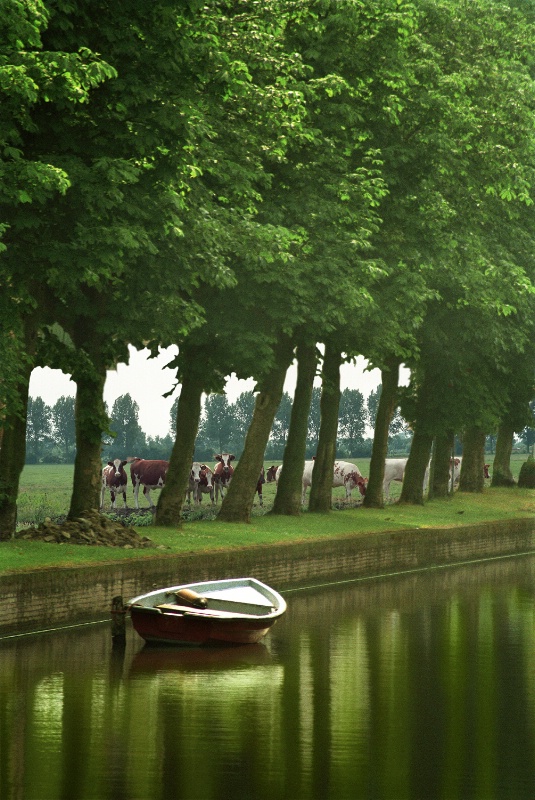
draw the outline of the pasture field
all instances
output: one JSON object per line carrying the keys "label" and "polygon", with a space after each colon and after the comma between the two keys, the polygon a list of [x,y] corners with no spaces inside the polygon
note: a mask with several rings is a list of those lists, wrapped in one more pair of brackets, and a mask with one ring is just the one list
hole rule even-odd
{"label": "pasture field", "polygon": [[[347,534],[365,534],[397,529],[450,527],[496,520],[508,520],[535,516],[535,490],[519,489],[486,488],[482,494],[475,495],[456,492],[452,498],[431,501],[422,506],[400,506],[394,502],[381,509],[365,509],[355,502],[346,505],[343,489],[335,501],[332,514],[309,514],[305,512],[298,517],[274,516],[263,513],[271,507],[275,490],[274,484],[264,484],[264,510],[256,505],[251,524],[247,525],[221,522],[213,518],[206,505],[204,518],[191,516],[180,528],[135,527],[169,554],[194,551],[329,537]],[[44,542],[16,539],[0,543],[0,573],[31,569],[47,566],[67,565],[71,566],[131,558],[145,558],[155,554],[154,549],[130,550],[115,548],[49,544]],[[20,524],[40,522],[37,517],[56,517],[66,514],[69,504],[73,467],[68,465],[26,466],[23,472],[20,495]],[[369,460],[357,459],[356,463],[364,476],[368,474]],[[517,476],[525,456],[520,456],[513,461],[513,471]],[[129,506],[134,506],[129,487]],[[393,495],[399,488],[393,485]]]}
{"label": "pasture field", "polygon": [[[22,473],[18,504],[18,525],[40,524],[47,517],[54,519],[67,513],[69,507],[74,465],[26,465]],[[260,514],[268,510],[272,505],[276,487],[274,483],[266,483],[263,488],[264,502],[264,511],[257,504],[254,511]],[[518,478],[521,466],[528,456],[521,454],[514,454],[511,461],[511,466],[514,477]],[[353,463],[357,465],[363,476],[368,477],[370,459],[354,459]],[[401,490],[401,483],[393,482],[390,488],[390,498],[394,501],[399,497]],[[342,502],[346,496],[343,487],[332,491],[337,502]],[[134,507],[132,487],[129,482],[127,494],[127,503],[130,508]],[[354,489],[352,499],[357,506],[359,498],[358,490]],[[145,509],[148,505],[140,492],[140,506]],[[280,461],[264,462],[266,471],[272,464],[279,465]],[[108,492],[105,498],[105,509],[109,510],[110,497]],[[156,502],[159,495],[159,490],[150,493]],[[204,503],[206,508],[205,517],[209,505],[204,497]],[[492,465],[492,456],[488,456],[486,461]]]}

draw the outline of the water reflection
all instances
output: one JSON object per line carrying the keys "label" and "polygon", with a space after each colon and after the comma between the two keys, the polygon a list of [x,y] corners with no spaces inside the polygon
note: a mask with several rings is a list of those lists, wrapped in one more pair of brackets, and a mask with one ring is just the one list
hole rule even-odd
{"label": "water reflection", "polygon": [[531,800],[535,795],[535,558],[517,559],[285,595],[290,609],[263,644],[213,650],[147,648],[130,629],[125,650],[113,649],[108,626],[0,642],[0,798],[30,800],[216,800],[229,798],[263,800],[369,799],[446,800]]}

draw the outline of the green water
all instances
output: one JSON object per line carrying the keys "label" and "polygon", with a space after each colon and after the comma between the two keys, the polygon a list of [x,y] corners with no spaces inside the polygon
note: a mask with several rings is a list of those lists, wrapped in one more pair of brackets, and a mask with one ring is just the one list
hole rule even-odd
{"label": "green water", "polygon": [[261,645],[217,650],[148,650],[130,629],[125,651],[113,650],[107,625],[0,642],[0,799],[5,800],[115,800],[376,800],[532,800],[535,796],[535,559],[519,558],[486,564],[285,594],[289,611]]}

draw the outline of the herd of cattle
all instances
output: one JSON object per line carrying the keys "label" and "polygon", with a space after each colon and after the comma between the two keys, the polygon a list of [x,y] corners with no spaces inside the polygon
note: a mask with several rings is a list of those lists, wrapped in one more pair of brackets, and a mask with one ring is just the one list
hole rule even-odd
{"label": "herd of cattle", "polygon": [[[117,498],[122,494],[124,507],[127,508],[127,493],[128,477],[125,467],[130,463],[130,476],[134,494],[135,508],[139,509],[139,488],[143,487],[143,492],[151,508],[155,507],[150,494],[151,490],[160,489],[164,486],[169,464],[166,460],[146,460],[135,457],[124,460],[118,459],[109,462],[102,470],[101,509],[103,509],[106,492],[110,492],[111,508],[115,510]],[[234,468],[231,463],[235,458],[234,454],[223,453],[214,456],[216,463],[213,469],[201,462],[193,461],[189,479],[187,493],[187,501],[190,505],[192,496],[196,506],[202,502],[202,494],[208,494],[212,504],[217,503],[220,494],[222,499],[234,473]],[[334,461],[333,488],[344,487],[347,501],[351,498],[352,491],[357,487],[362,496],[366,494],[367,478],[363,477],[356,465],[345,461]],[[404,475],[407,459],[387,459],[385,463],[383,490],[385,499],[389,498],[390,485],[392,481],[402,482]],[[256,488],[260,505],[263,505],[262,487],[265,482],[278,482],[282,467],[273,465],[265,473],[262,467]],[[305,461],[302,483],[302,503],[305,503],[307,488],[311,485],[314,460]],[[452,458],[450,464],[450,478],[455,486],[459,482],[462,458]],[[424,478],[424,492],[428,489],[429,465]],[[489,477],[488,469],[489,465],[485,465],[485,478]]]}
{"label": "herd of cattle", "polygon": [[[150,494],[151,490],[160,489],[164,486],[170,462],[163,460],[148,460],[135,457],[124,460],[118,459],[109,462],[102,470],[101,509],[103,508],[106,491],[110,492],[112,510],[116,508],[116,500],[120,494],[123,498],[124,508],[127,508],[126,494],[128,482],[128,476],[124,466],[130,463],[130,476],[134,494],[135,507],[139,510],[139,488],[143,487],[143,492],[151,508],[155,507]],[[217,462],[213,470],[200,462],[193,462],[190,474],[187,491],[187,502],[191,503],[192,494],[196,505],[202,502],[202,494],[209,494],[212,503],[217,502],[219,496],[223,497],[232,477],[234,469],[231,463],[236,457],[232,454],[219,454],[214,457]],[[260,479],[259,488],[260,503],[263,504]],[[259,478],[264,482],[262,474]]]}

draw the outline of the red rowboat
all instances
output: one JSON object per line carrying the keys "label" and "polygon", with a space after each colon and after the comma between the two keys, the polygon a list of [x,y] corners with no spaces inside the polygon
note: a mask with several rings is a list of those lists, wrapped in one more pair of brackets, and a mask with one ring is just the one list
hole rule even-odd
{"label": "red rowboat", "polygon": [[135,630],[147,642],[161,644],[188,645],[221,644],[245,644],[259,642],[286,610],[286,602],[277,592],[254,578],[239,578],[195,583],[160,589],[134,598],[128,602],[127,607]]}

